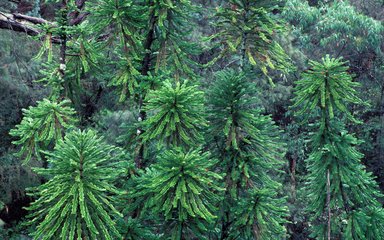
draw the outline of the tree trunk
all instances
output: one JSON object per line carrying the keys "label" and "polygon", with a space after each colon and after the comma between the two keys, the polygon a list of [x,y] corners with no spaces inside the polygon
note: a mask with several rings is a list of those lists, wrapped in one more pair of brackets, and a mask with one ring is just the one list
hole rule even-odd
{"label": "tree trunk", "polygon": [[296,199],[296,170],[297,156],[294,156],[297,154],[293,154],[295,155],[291,157],[289,163],[290,172],[291,188],[291,202],[294,203]]}
{"label": "tree trunk", "polygon": [[[381,95],[380,104],[381,102],[380,111],[380,126],[379,135],[377,138],[378,145],[379,147],[378,161],[383,167],[384,161],[384,82],[381,88]],[[381,183],[383,184],[383,179],[381,179]]]}
{"label": "tree trunk", "polygon": [[327,189],[327,196],[326,200],[327,210],[327,239],[330,240],[331,240],[331,209],[330,202],[331,198],[330,187],[330,172],[328,168],[327,173],[327,185],[326,183]]}
{"label": "tree trunk", "polygon": [[[151,50],[154,39],[154,34],[155,26],[157,22],[157,18],[153,10],[150,15],[149,30],[144,44],[145,54],[142,63],[141,76],[147,76],[150,69],[151,63],[152,50]],[[137,168],[142,168],[143,163],[144,147],[145,147],[141,139],[138,137],[138,146],[137,154],[135,158],[135,164]],[[145,110],[143,110],[145,94],[143,91],[139,95],[138,108],[139,106],[139,114],[138,121],[141,122],[145,120],[147,115]],[[140,136],[144,131],[140,126],[137,130],[137,135]],[[155,3],[151,2],[151,6]]]}

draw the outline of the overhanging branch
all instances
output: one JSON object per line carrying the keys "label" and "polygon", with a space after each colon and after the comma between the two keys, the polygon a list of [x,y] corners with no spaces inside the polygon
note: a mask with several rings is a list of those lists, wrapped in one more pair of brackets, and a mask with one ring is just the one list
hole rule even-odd
{"label": "overhanging branch", "polygon": [[[44,24],[48,24],[53,26],[57,25],[44,19],[30,16],[18,13],[6,13],[0,12],[0,29],[6,29],[11,30],[17,32],[21,32],[31,36],[36,36],[43,32],[39,29],[38,25]],[[76,5],[78,10],[74,11],[69,14],[69,25],[72,26],[77,25],[84,21],[86,17],[87,17],[89,13],[80,11],[83,10],[86,0],[76,0]],[[53,43],[60,43],[60,39],[53,38]]]}
{"label": "overhanging branch", "polygon": [[[0,12],[0,29],[5,29],[17,32],[21,32],[26,34],[30,36],[36,36],[43,32],[39,29],[38,25],[46,24],[50,25],[54,27],[57,25],[42,18],[39,18],[26,15],[17,13],[6,13]],[[81,13],[76,11],[70,14],[72,18],[69,23],[71,25],[77,25],[81,23],[87,17],[88,13]],[[61,43],[60,39],[56,38],[52,38],[53,43]]]}
{"label": "overhanging branch", "polygon": [[36,36],[40,34],[41,32],[42,31],[37,28],[37,24],[48,23],[46,20],[28,16],[20,14],[11,14],[0,12],[0,29],[6,29],[18,32],[22,32],[27,34],[28,35],[32,36]]}

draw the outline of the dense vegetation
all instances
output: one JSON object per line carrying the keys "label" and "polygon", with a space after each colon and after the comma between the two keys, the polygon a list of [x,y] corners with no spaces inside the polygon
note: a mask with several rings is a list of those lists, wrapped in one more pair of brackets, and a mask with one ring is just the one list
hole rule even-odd
{"label": "dense vegetation", "polygon": [[384,24],[384,2],[380,0],[216,0],[1,0],[0,8],[0,239],[172,239],[176,240],[199,239],[220,240],[249,239],[314,239],[377,240],[384,239]]}

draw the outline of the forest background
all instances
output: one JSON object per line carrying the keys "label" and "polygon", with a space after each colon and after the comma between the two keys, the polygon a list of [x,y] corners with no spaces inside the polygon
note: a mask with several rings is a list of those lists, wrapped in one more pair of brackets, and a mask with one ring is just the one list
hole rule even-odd
{"label": "forest background", "polygon": [[[308,173],[305,161],[310,153],[308,134],[310,127],[300,123],[292,108],[295,82],[302,78],[302,73],[310,70],[309,60],[320,61],[327,54],[335,58],[343,57],[349,67],[348,72],[361,85],[358,89],[358,96],[370,105],[353,106],[351,111],[363,123],[346,125],[347,130],[363,142],[356,147],[365,156],[360,160],[376,178],[382,193],[384,191],[384,25],[384,2],[379,0],[327,1],[307,0],[288,0],[284,1],[269,1],[270,13],[279,23],[279,29],[273,35],[273,40],[280,44],[287,57],[280,71],[280,66],[263,68],[259,58],[250,78],[254,87],[255,103],[263,115],[270,115],[281,131],[280,138],[285,144],[284,163],[275,180],[282,183],[282,193],[286,193],[289,212],[286,225],[289,239],[308,239],[311,232],[309,224],[311,218],[305,210],[306,204],[304,187]],[[30,203],[32,198],[26,195],[26,189],[44,182],[30,167],[43,165],[34,156],[28,164],[23,165],[24,158],[15,156],[20,148],[11,142],[17,140],[17,134],[9,134],[23,119],[23,109],[36,105],[38,101],[51,95],[55,85],[47,79],[47,73],[53,63],[60,63],[60,37],[60,32],[48,41],[46,29],[33,19],[25,19],[25,15],[52,22],[56,21],[61,8],[61,3],[32,0],[0,0],[0,191],[0,199],[3,209],[0,214],[0,218],[7,224],[3,234],[8,237],[25,234],[25,228],[17,224],[27,215],[24,207]],[[87,60],[79,59],[77,71],[70,72],[75,80],[61,90],[70,99],[77,114],[78,125],[81,129],[92,128],[109,143],[123,148],[130,143],[130,132],[140,130],[134,123],[143,113],[141,106],[143,99],[132,91],[138,83],[126,82],[124,72],[118,72],[127,50],[122,47],[119,54],[111,47],[108,52],[98,55],[97,51]],[[155,74],[144,74],[154,87],[159,85],[154,76],[158,74],[162,78],[190,78],[199,84],[202,91],[208,92],[212,87],[219,70],[230,68],[246,68],[244,61],[252,64],[253,58],[248,56],[244,60],[242,51],[231,51],[231,43],[211,40],[228,37],[218,35],[222,23],[214,16],[227,1],[193,0],[190,12],[185,14],[190,25],[175,31],[174,36],[184,39],[174,52],[185,57],[174,65],[162,66],[161,62],[168,59],[156,59],[149,67]],[[80,25],[87,17],[94,21],[111,21],[104,18],[101,11],[92,19],[92,14],[97,12],[97,1],[77,0],[78,10],[68,15],[74,26]],[[109,22],[108,30],[102,32],[99,25],[89,33],[89,29],[75,29],[77,35],[98,34],[97,43],[116,41],[111,36],[120,34],[118,28]],[[144,159],[147,153],[140,153],[140,147],[135,146],[124,168],[131,169],[138,165],[137,153]],[[76,54],[77,49],[90,49],[94,46],[74,46],[67,47],[67,59]],[[9,25],[12,19],[38,30],[35,32]],[[141,28],[151,31],[151,22],[145,22]],[[137,39],[123,38],[129,42]],[[99,59],[108,55],[109,59]],[[162,55],[158,51],[154,56]],[[17,13],[24,15],[17,18]],[[223,54],[223,49],[229,50]]]}

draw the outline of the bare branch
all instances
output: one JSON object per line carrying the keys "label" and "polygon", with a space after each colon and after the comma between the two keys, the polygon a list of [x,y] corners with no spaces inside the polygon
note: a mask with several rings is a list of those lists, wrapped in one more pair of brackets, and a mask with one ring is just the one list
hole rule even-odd
{"label": "bare branch", "polygon": [[53,24],[44,19],[30,16],[17,13],[13,13],[12,15],[13,15],[15,19],[24,20],[25,20],[34,24],[50,24],[54,25]]}
{"label": "bare branch", "polygon": [[85,12],[84,13],[80,13],[76,14],[78,16],[76,16],[70,20],[69,25],[73,26],[76,25],[80,24],[89,14],[90,13]]}
{"label": "bare branch", "polygon": [[[17,13],[11,14],[0,12],[0,29],[6,29],[17,32],[21,32],[26,34],[30,36],[37,36],[42,32],[38,27],[38,25],[43,24],[48,24],[54,26],[56,26],[56,24],[48,21],[44,19],[40,18],[33,17]],[[61,42],[61,40],[53,36],[52,41],[52,42],[57,44]]]}
{"label": "bare branch", "polygon": [[[0,28],[3,29],[7,29],[18,32],[23,32],[27,34],[27,35],[34,36],[38,35],[40,32],[36,26],[36,24],[26,19],[18,19],[13,15],[15,14],[9,14],[0,12]],[[20,15],[22,14],[17,14]]]}

